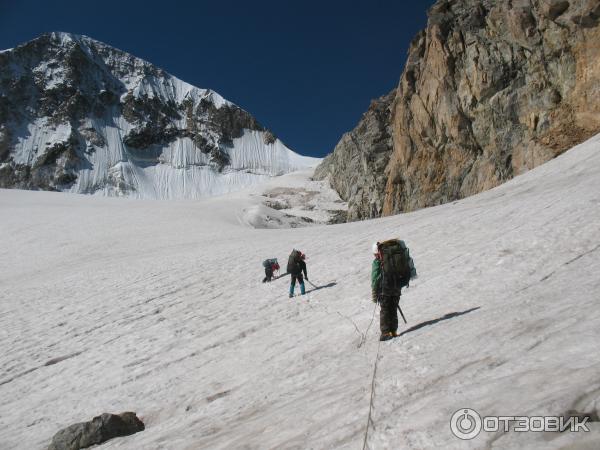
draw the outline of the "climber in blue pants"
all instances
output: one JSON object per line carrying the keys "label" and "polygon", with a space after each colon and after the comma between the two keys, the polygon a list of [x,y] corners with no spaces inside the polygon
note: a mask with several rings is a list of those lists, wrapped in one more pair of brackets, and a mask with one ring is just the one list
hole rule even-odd
{"label": "climber in blue pants", "polygon": [[289,290],[289,297],[292,298],[294,294],[294,292],[296,281],[298,281],[302,295],[306,294],[305,293],[305,287],[304,280],[302,275],[304,272],[304,276],[308,281],[307,270],[305,260],[305,255],[298,250],[294,249],[290,255],[288,261],[287,272],[291,274],[291,282]]}

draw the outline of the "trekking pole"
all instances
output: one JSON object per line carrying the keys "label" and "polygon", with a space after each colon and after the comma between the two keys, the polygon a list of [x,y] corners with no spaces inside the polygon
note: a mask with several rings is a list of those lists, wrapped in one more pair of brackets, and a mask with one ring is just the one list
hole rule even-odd
{"label": "trekking pole", "polygon": [[407,322],[403,313],[399,305],[399,303],[397,306],[398,310],[400,313],[405,323],[406,325],[407,323]]}
{"label": "trekking pole", "polygon": [[307,277],[306,280],[307,281],[315,288],[317,288],[317,286],[315,286]]}

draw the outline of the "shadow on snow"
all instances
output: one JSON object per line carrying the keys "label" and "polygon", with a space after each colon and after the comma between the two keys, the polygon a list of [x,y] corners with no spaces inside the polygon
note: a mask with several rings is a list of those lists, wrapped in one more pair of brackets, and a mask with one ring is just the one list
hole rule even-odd
{"label": "shadow on snow", "polygon": [[456,317],[461,316],[480,309],[480,307],[475,307],[464,311],[459,312],[455,312],[449,313],[439,318],[423,322],[416,325],[404,331],[398,335],[398,337],[402,336],[408,333],[421,329],[421,328],[433,325],[442,321],[448,320]]}
{"label": "shadow on snow", "polygon": [[329,288],[337,285],[337,282],[334,281],[324,285],[320,286],[316,286],[311,283],[310,283],[313,287],[313,288],[306,291],[306,293],[310,293],[320,289]]}

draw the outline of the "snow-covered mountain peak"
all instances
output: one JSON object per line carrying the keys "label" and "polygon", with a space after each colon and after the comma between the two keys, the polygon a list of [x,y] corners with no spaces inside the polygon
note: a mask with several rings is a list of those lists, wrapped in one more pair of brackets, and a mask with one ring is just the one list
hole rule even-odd
{"label": "snow-covered mountain peak", "polygon": [[0,187],[53,190],[153,198],[193,198],[230,192],[273,176],[315,165],[319,160],[296,155],[248,113],[210,89],[202,89],[185,82],[144,60],[88,37],[62,32],[51,32],[0,54]]}
{"label": "snow-covered mountain peak", "polygon": [[[83,40],[84,36],[68,32],[56,31],[48,33],[52,39],[59,41],[62,44],[74,42],[78,42]],[[85,37],[89,40],[90,38]]]}
{"label": "snow-covered mountain peak", "polygon": [[[96,64],[98,69],[102,71],[109,71],[117,70],[125,88],[132,93],[135,98],[141,98],[145,96],[149,98],[159,97],[164,100],[170,100],[181,102],[187,99],[197,100],[204,99],[211,101],[218,108],[224,105],[232,106],[233,104],[211,90],[196,87],[171,75],[147,61],[131,54],[89,37],[66,32],[51,32],[42,35],[30,42],[38,42],[43,46],[48,46],[54,49],[59,49],[57,56],[63,56],[72,52],[83,51],[89,60]],[[39,68],[43,69],[56,62],[55,60],[47,64],[42,64]],[[157,80],[162,77],[166,80]]]}

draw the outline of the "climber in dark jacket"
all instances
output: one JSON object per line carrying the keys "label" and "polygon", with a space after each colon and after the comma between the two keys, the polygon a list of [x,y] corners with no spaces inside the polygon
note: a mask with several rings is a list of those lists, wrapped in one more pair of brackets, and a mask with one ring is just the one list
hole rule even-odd
{"label": "climber in dark jacket", "polygon": [[398,322],[397,309],[400,299],[400,289],[396,286],[389,286],[384,280],[381,262],[381,254],[378,243],[374,243],[372,249],[374,257],[372,264],[371,281],[373,303],[380,303],[380,327],[381,333],[380,340],[383,341],[391,339],[397,336]]}
{"label": "climber in dark jacket", "polygon": [[289,290],[289,297],[292,298],[294,294],[295,284],[298,280],[302,296],[305,294],[305,286],[303,277],[301,273],[304,273],[304,277],[308,280],[307,271],[305,260],[305,255],[298,250],[294,249],[289,256],[287,268],[287,272],[291,274],[291,282]]}
{"label": "climber in dark jacket", "polygon": [[263,262],[263,266],[265,270],[265,277],[262,281],[263,283],[268,282],[269,282],[273,279],[274,273],[278,271],[280,267],[276,258],[271,258],[273,259],[268,259],[264,261]]}

